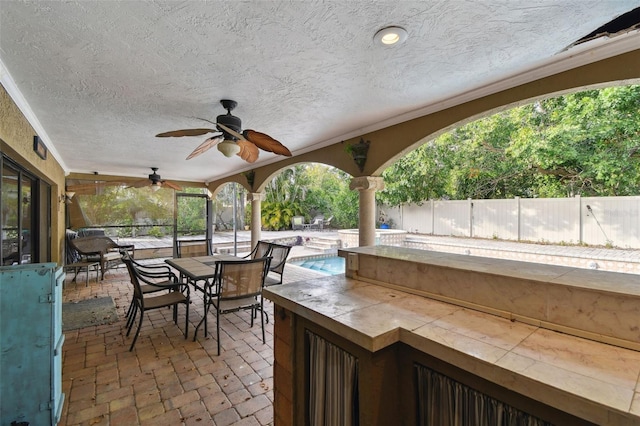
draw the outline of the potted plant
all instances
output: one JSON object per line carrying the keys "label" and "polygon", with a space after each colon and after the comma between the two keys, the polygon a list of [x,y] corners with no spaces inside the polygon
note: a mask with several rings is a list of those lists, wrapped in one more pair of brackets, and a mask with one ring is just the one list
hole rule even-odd
{"label": "potted plant", "polygon": [[359,142],[354,144],[348,145],[346,146],[346,150],[352,157],[361,172],[363,171],[365,165],[370,144],[370,141],[365,141],[362,137]]}
{"label": "potted plant", "polygon": [[393,223],[392,219],[389,219],[384,211],[380,210],[379,220],[378,218],[379,229],[389,229],[392,227]]}

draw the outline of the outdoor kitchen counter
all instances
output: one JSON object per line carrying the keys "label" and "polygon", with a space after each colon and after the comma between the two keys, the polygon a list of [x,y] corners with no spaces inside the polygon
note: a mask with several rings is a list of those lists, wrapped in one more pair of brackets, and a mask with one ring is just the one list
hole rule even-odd
{"label": "outdoor kitchen counter", "polygon": [[[475,302],[462,301],[479,309],[423,296],[415,281],[427,281],[437,285],[439,271],[429,270],[434,264],[456,269],[462,257],[472,264],[468,270],[497,271],[497,264],[505,265],[505,261],[494,260],[494,265],[466,256],[440,254],[432,256],[433,264],[423,259],[417,262],[420,275],[411,279],[411,268],[393,269],[406,286],[377,282],[373,279],[351,278],[341,275],[272,287],[264,290],[265,297],[282,307],[346,339],[371,352],[375,352],[396,343],[402,343],[510,390],[594,423],[617,425],[640,424],[640,351],[562,333],[548,328],[546,323],[536,325],[518,320],[520,314],[506,315],[502,312],[488,312]],[[366,247],[341,251],[341,255],[347,257],[347,274],[358,276],[363,273],[367,255],[377,257],[376,267],[391,272],[384,260],[394,256],[413,263],[416,253],[408,253],[406,249]],[[544,286],[560,277],[573,282],[568,271],[563,271],[541,265],[506,262],[512,275],[525,280],[548,275],[537,284]],[[609,277],[594,285],[601,292],[603,287],[611,291],[616,277]],[[491,277],[476,276],[474,284],[491,281]],[[456,286],[455,281],[447,280],[443,274],[441,286]],[[499,298],[502,287],[494,287],[492,296]],[[632,309],[627,306],[618,306],[619,310]],[[524,266],[533,269],[529,274]],[[475,293],[468,286],[467,293]]]}

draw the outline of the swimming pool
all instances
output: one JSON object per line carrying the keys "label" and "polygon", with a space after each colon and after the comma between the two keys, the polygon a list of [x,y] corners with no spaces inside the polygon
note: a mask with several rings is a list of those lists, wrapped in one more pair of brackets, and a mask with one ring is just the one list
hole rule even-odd
{"label": "swimming pool", "polygon": [[345,273],[345,259],[337,256],[321,258],[312,258],[296,260],[291,261],[290,264],[302,267],[323,273],[329,275],[335,275]]}

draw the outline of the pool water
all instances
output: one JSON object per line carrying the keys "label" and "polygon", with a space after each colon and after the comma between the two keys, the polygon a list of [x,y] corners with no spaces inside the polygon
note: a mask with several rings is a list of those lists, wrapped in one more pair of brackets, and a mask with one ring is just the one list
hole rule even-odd
{"label": "pool water", "polygon": [[335,256],[333,257],[304,259],[291,261],[290,264],[302,267],[330,275],[341,274],[345,272],[345,259],[341,257]]}

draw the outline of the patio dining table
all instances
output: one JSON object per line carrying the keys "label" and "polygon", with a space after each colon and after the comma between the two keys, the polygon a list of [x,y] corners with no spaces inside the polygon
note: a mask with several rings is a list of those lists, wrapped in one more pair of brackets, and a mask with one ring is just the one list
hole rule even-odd
{"label": "patio dining table", "polygon": [[166,263],[180,272],[181,278],[186,277],[189,283],[193,285],[197,290],[204,291],[204,287],[200,287],[197,283],[200,281],[205,281],[215,278],[216,270],[216,265],[217,261],[242,260],[241,258],[232,255],[224,254],[216,254],[207,256],[180,258],[165,259]]}
{"label": "patio dining table", "polygon": [[[215,254],[206,256],[179,258],[166,259],[165,262],[172,267],[179,271],[181,280],[186,277],[187,283],[192,285],[197,290],[203,292],[203,301],[205,309],[205,317],[207,313],[206,309],[208,300],[207,301],[208,293],[206,287],[210,280],[214,279],[216,275],[216,263],[220,261],[240,261],[244,259],[236,256],[225,254]],[[205,318],[203,318],[196,327],[194,337],[194,341],[198,330]]]}

